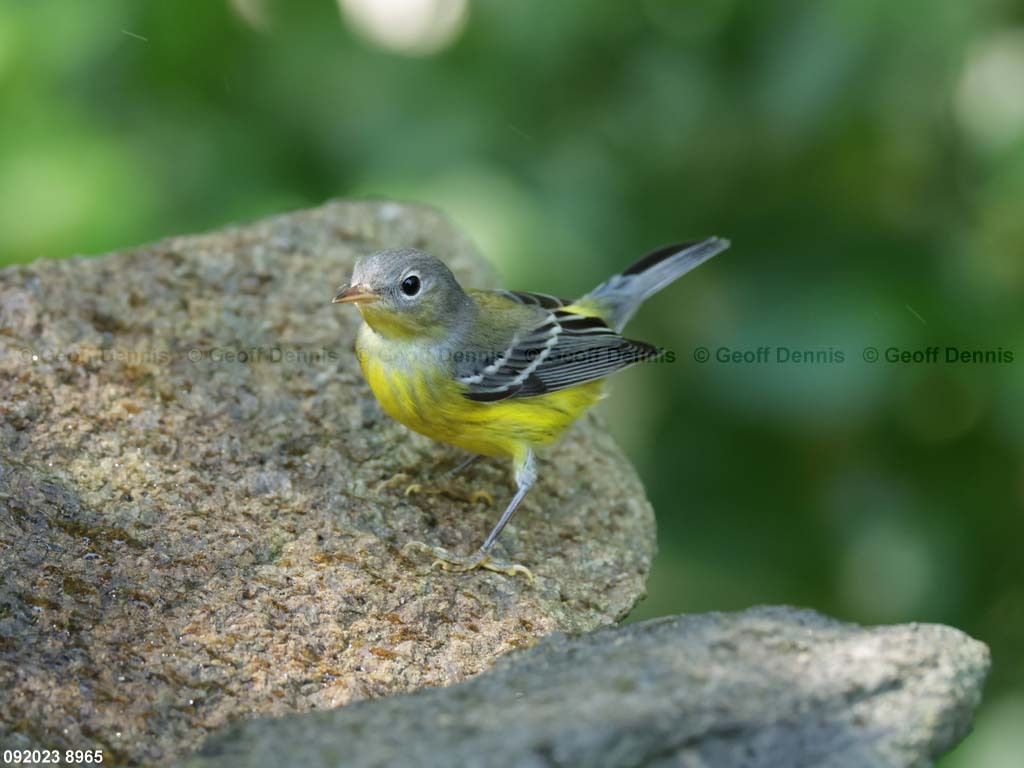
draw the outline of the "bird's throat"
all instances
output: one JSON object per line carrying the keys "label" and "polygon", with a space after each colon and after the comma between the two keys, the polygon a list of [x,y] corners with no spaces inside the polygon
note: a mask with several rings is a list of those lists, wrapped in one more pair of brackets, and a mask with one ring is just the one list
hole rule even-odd
{"label": "bird's throat", "polygon": [[422,322],[419,318],[385,308],[377,304],[368,303],[356,305],[364,320],[373,331],[386,339],[408,341],[419,339],[430,340],[443,333],[444,328],[433,328],[429,325]]}

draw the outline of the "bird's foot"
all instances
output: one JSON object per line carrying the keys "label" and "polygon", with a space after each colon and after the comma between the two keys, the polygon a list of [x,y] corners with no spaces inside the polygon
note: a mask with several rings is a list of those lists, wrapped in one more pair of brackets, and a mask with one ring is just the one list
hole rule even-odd
{"label": "bird's foot", "polygon": [[462,490],[449,483],[438,485],[423,485],[419,483],[412,483],[405,488],[404,495],[409,496],[416,494],[435,495],[442,495],[470,503],[483,503],[489,506],[494,504],[492,495],[487,491],[480,489],[468,492]]}
{"label": "bird's foot", "polygon": [[400,472],[382,481],[377,485],[376,490],[379,493],[387,489],[389,489],[408,481],[412,479],[412,477],[404,472]]}
{"label": "bird's foot", "polygon": [[440,547],[433,547],[419,541],[413,541],[406,544],[402,549],[403,555],[412,552],[420,552],[430,555],[435,558],[430,567],[438,567],[445,571],[459,573],[469,572],[478,568],[496,572],[511,576],[521,575],[526,577],[531,583],[535,580],[531,571],[523,565],[492,559],[489,553],[479,550],[471,556],[462,556],[451,553]]}

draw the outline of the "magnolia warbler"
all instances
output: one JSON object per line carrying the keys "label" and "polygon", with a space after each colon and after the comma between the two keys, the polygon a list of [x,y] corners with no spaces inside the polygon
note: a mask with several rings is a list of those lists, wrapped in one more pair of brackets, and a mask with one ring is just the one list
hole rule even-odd
{"label": "magnolia warbler", "polygon": [[601,397],[604,376],[662,353],[656,346],[622,337],[619,333],[644,300],[729,246],[726,239],[714,237],[698,242],[673,245],[656,250],[574,302],[539,293],[498,290],[464,290],[448,268],[432,255],[413,249],[379,251],[356,261],[351,283],[337,290],[333,303],[355,303],[365,322],[357,335],[356,350],[364,376],[384,411],[403,425],[430,437],[478,455],[512,457],[517,491],[477,552],[467,557],[416,542],[407,545],[435,555],[434,564],[455,572],[481,568],[533,577],[525,566],[502,563],[490,557],[496,540],[537,478],[534,448],[554,442],[572,422]]}

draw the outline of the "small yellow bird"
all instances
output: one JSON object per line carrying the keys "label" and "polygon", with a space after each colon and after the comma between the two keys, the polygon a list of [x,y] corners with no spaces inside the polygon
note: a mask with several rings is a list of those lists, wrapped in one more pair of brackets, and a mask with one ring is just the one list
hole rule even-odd
{"label": "small yellow bird", "polygon": [[668,246],[652,252],[574,302],[539,293],[497,290],[464,290],[443,262],[420,250],[382,250],[357,261],[350,284],[337,290],[333,303],[355,303],[365,322],[357,335],[356,350],[364,376],[384,411],[402,424],[429,437],[461,448],[473,454],[457,471],[482,455],[513,458],[517,491],[479,550],[468,558],[414,541],[406,546],[430,552],[444,570],[461,571],[483,568],[509,574],[531,575],[527,568],[490,558],[497,538],[537,478],[534,448],[554,442],[573,421],[602,397],[603,378],[615,371],[663,353],[653,345],[624,338],[619,333],[644,300],[729,246],[728,240],[714,237],[698,242]]}

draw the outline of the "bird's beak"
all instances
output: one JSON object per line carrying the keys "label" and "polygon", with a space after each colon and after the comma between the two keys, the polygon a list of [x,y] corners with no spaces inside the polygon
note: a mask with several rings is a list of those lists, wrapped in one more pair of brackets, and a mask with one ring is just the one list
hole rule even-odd
{"label": "bird's beak", "polygon": [[379,298],[376,292],[364,285],[354,284],[355,285],[342,286],[333,298],[331,303],[355,303],[359,304],[376,302]]}

